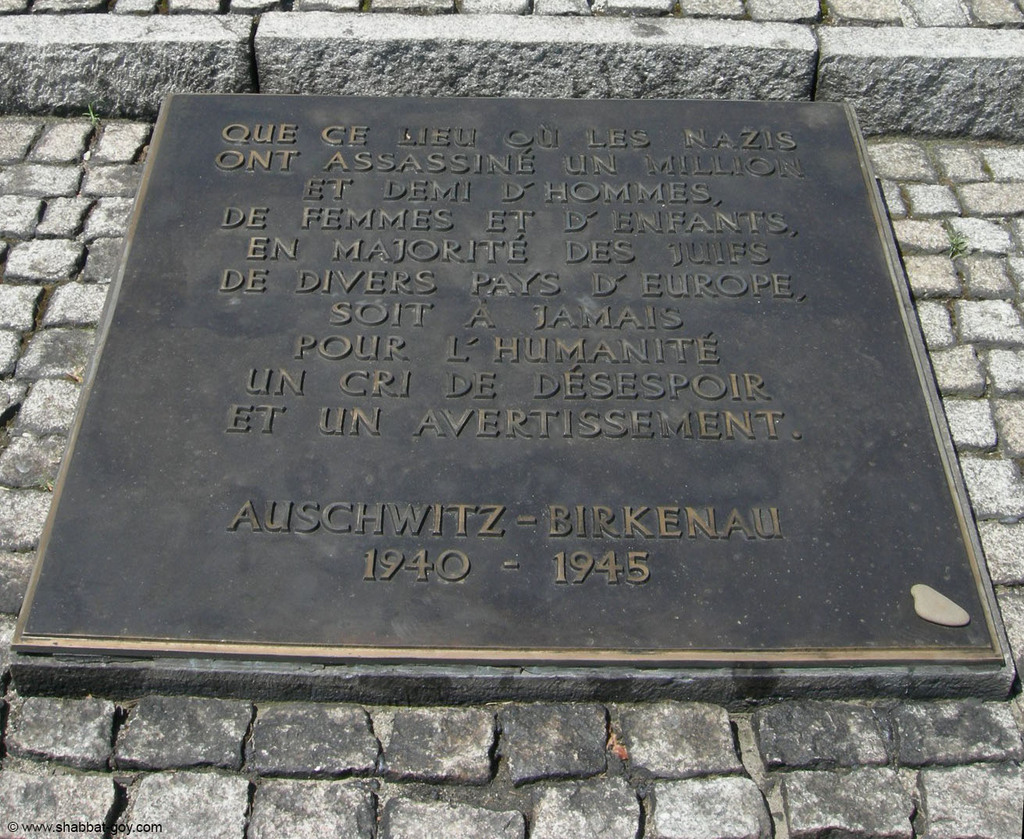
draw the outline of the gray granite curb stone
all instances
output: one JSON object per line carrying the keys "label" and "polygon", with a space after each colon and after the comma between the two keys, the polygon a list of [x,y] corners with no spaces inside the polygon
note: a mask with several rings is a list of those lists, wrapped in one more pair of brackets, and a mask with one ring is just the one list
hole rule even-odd
{"label": "gray granite curb stone", "polygon": [[523,17],[509,28],[507,16],[481,15],[416,17],[403,15],[353,15],[312,12],[301,15],[274,12],[263,15],[256,30],[255,43],[260,92],[320,94],[657,98],[810,99],[817,46],[809,28],[788,24],[660,19],[637,21],[602,18]]}
{"label": "gray granite curb stone", "polygon": [[179,17],[155,16],[142,18],[107,15],[78,15],[74,16],[18,16],[6,18],[0,32],[0,112],[79,115],[91,106],[101,117],[155,115],[163,96],[172,92],[246,92],[252,89],[249,43],[251,24],[248,19],[187,16]]}
{"label": "gray granite curb stone", "polygon": [[957,28],[819,28],[820,57],[815,99],[853,103],[862,126],[869,133],[914,132],[938,136],[965,136],[1006,140],[1024,138],[1024,32],[1011,30],[988,30]]}

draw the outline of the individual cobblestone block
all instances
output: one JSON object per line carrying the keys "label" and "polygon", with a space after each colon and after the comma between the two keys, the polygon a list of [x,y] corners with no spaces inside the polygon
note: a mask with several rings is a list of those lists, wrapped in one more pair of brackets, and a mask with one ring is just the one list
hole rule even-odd
{"label": "individual cobblestone block", "polygon": [[922,218],[957,214],[961,210],[956,197],[951,189],[945,185],[925,184],[908,184],[904,188],[911,215]]}
{"label": "individual cobblestone block", "polygon": [[53,328],[38,332],[30,339],[26,351],[18,362],[16,373],[18,378],[29,380],[45,378],[64,378],[81,379],[91,356],[95,336],[93,330],[64,328]]}
{"label": "individual cobblestone block", "polygon": [[952,765],[989,761],[1021,760],[1024,755],[1021,737],[1009,706],[1004,703],[958,702],[901,703],[893,712],[893,723],[899,745],[898,760],[903,766]]}
{"label": "individual cobblestone block", "polygon": [[28,0],[0,0],[0,15],[14,14],[21,13],[28,11]]}
{"label": "individual cobblestone block", "polygon": [[1019,314],[1009,301],[999,300],[984,300],[982,301],[954,301],[954,312],[961,340],[967,343],[975,343],[989,345],[1015,345],[1024,344],[1024,327]]}
{"label": "individual cobblestone block", "polygon": [[157,4],[156,0],[116,0],[116,4],[111,11],[115,14],[124,15],[149,15],[154,13],[157,8]]}
{"label": "individual cobblestone block", "polygon": [[228,12],[236,14],[249,15],[254,15],[281,8],[281,3],[277,0],[230,0]]}
{"label": "individual cobblestone block", "polygon": [[595,0],[592,7],[595,14],[627,16],[658,16],[667,14],[672,11],[674,4],[671,0]]}
{"label": "individual cobblestone block", "polygon": [[454,0],[370,0],[370,11],[412,14],[447,14],[455,11],[455,5]]}
{"label": "individual cobblestone block", "polygon": [[1020,26],[1024,21],[1024,13],[1010,0],[965,0],[973,18],[983,26]]}
{"label": "individual cobblestone block", "polygon": [[910,796],[901,784],[895,771],[881,768],[860,768],[849,772],[801,771],[782,775],[780,782],[785,809],[789,821],[790,835],[794,839],[827,835],[876,836],[896,839],[911,839],[914,832],[910,821],[915,808]]}
{"label": "individual cobblestone block", "polygon": [[516,785],[538,780],[584,778],[599,774],[606,769],[606,714],[602,707],[591,705],[534,705],[512,705],[502,712],[502,738],[500,749],[506,759],[512,781]]}
{"label": "individual cobblestone block", "polygon": [[955,447],[959,450],[990,450],[996,447],[997,439],[996,429],[989,403],[981,400],[948,398],[944,400],[945,413]]}
{"label": "individual cobblestone block", "polygon": [[986,166],[996,181],[1024,181],[1024,148],[984,148],[979,151]]}
{"label": "individual cobblestone block", "polygon": [[436,802],[422,802],[394,797],[385,804],[379,832],[380,839],[420,839],[427,836],[451,839],[521,839],[525,836],[525,821],[522,814],[516,811],[495,811],[467,805]]}
{"label": "individual cobblestone block", "polygon": [[1004,216],[1024,213],[1024,192],[1019,183],[974,183],[961,185],[957,191],[965,213],[981,216]]}
{"label": "individual cobblestone block", "polygon": [[1016,587],[996,589],[997,600],[1018,672],[1024,667],[1024,588]]}
{"label": "individual cobblestone block", "polygon": [[14,371],[18,361],[21,349],[21,337],[18,332],[7,330],[0,330],[0,375],[7,375]]}
{"label": "individual cobblestone block", "polygon": [[99,199],[88,216],[84,230],[84,237],[89,243],[98,238],[113,237],[122,237],[126,232],[133,202],[132,198],[114,197],[105,197]]}
{"label": "individual cobblestone block", "polygon": [[566,839],[573,837],[592,839],[617,839],[636,836],[639,827],[641,808],[636,794],[622,778],[614,778],[584,783],[564,783],[546,787],[539,793],[532,811],[530,839]]}
{"label": "individual cobblestone block", "polygon": [[114,705],[110,701],[96,698],[74,699],[43,697],[28,697],[11,702],[5,742],[8,752],[14,756],[49,760],[82,769],[106,769],[111,753],[111,742],[114,720]]}
{"label": "individual cobblestone block", "polygon": [[685,17],[698,17],[723,19],[734,18],[741,18],[744,14],[742,0],[678,0],[680,11]]}
{"label": "individual cobblestone block", "polygon": [[221,10],[221,0],[168,0],[168,13],[174,15],[183,14],[194,15],[192,14],[201,15],[205,14],[210,15],[219,14]]}
{"label": "individual cobblestone block", "polygon": [[136,826],[154,824],[173,826],[173,835],[184,837],[202,837],[206,839],[242,839],[248,802],[248,780],[243,777],[202,773],[169,772],[143,775],[129,792],[129,806],[118,822],[118,826]]}
{"label": "individual cobblestone block", "polygon": [[0,171],[0,194],[15,194],[38,197],[74,197],[77,193],[82,174],[79,166],[68,166],[28,163],[21,163]]}
{"label": "individual cobblestone block", "polygon": [[797,23],[813,23],[819,21],[821,14],[818,0],[747,0],[746,5],[752,21],[773,21]]}
{"label": "individual cobblestone block", "polygon": [[104,126],[90,158],[91,164],[112,163],[132,163],[137,160],[142,149],[148,141],[151,133],[151,127],[148,123],[134,122],[106,122]]}
{"label": "individual cobblestone block", "polygon": [[492,776],[491,757],[495,743],[495,717],[492,711],[468,708],[418,708],[394,711],[386,735],[377,724],[374,729],[380,734],[383,751],[383,771],[387,776],[402,780],[486,784]]}
{"label": "individual cobblestone block", "polygon": [[99,320],[102,313],[109,286],[77,283],[72,282],[59,287],[54,293],[43,315],[43,327],[62,326],[82,326],[95,325]]}
{"label": "individual cobblestone block", "polygon": [[[1014,256],[1010,256],[1006,261],[1008,272],[1018,289],[1018,293],[1024,293],[1024,257]],[[1024,224],[1021,224],[1020,233],[1024,234]]]}
{"label": "individual cobblestone block", "polygon": [[970,21],[959,0],[902,0],[904,9],[909,10],[909,20],[907,15],[903,15],[903,22],[905,26],[935,27],[951,27],[968,26]]}
{"label": "individual cobblestone block", "polygon": [[918,301],[915,306],[921,326],[925,342],[930,350],[944,349],[953,346],[955,342],[949,311],[944,304],[936,302]]}
{"label": "individual cobblestone block", "polygon": [[1024,515],[1024,487],[1016,467],[1012,462],[969,456],[964,456],[959,459],[974,512],[978,519],[993,518],[1014,518]]}
{"label": "individual cobblestone block", "polygon": [[80,385],[71,380],[51,379],[45,379],[34,382],[18,414],[15,425],[15,431],[19,433],[27,432],[42,435],[69,432],[75,413],[80,393]]}
{"label": "individual cobblestone block", "polygon": [[[997,585],[1024,585],[1024,522],[1017,522],[1009,524],[989,521],[979,523],[978,528],[992,582]],[[998,418],[1001,403],[997,403],[996,410]],[[1021,419],[1024,423],[1024,410],[1020,410]]]}
{"label": "individual cobblestone block", "polygon": [[882,180],[880,183],[885,204],[891,218],[901,218],[906,216],[908,211],[898,185],[895,181],[887,180]]}
{"label": "individual cobblestone block", "polygon": [[17,552],[35,550],[49,509],[52,497],[49,492],[33,490],[5,490],[0,487],[0,550]]}
{"label": "individual cobblestone block", "polygon": [[28,286],[0,285],[0,328],[24,331],[29,331],[34,327],[35,319],[35,309],[43,290],[41,286]]}
{"label": "individual cobblestone block", "polygon": [[34,0],[32,8],[35,13],[71,14],[76,13],[97,12],[106,10],[106,0]]}
{"label": "individual cobblestone block", "polygon": [[16,407],[20,405],[24,400],[28,387],[27,383],[8,380],[4,381],[0,380],[0,417],[9,417]]}
{"label": "individual cobblestone block", "polygon": [[[854,106],[866,133],[906,133],[1013,140],[1024,138],[1024,31],[969,28],[926,28],[882,27],[877,28],[823,27],[818,32],[820,55],[815,100],[846,101]],[[833,2],[829,7],[839,15],[837,4]]]}
{"label": "individual cobblestone block", "polygon": [[921,256],[909,256],[904,261],[908,279],[914,296],[918,298],[937,297],[955,297],[961,294],[960,281],[952,261],[945,255],[925,255]]}
{"label": "individual cobblestone block", "polygon": [[565,20],[533,14],[517,21],[514,27],[496,27],[491,19],[476,15],[379,18],[367,15],[269,13],[262,17],[254,40],[262,93],[286,92],[389,95],[411,94],[602,97],[671,97],[794,99],[810,98],[817,44],[808,29],[785,24],[692,20],[645,20],[642,26],[628,20],[606,17]]}
{"label": "individual cobblestone block", "polygon": [[8,256],[5,274],[6,279],[10,281],[57,282],[68,279],[78,270],[82,260],[84,249],[80,243],[69,240],[33,240],[18,243],[12,247]]}
{"label": "individual cobblestone block", "polygon": [[[353,12],[360,12],[361,0],[298,0],[297,8],[301,11]],[[500,13],[499,9],[491,9],[489,3],[483,2],[483,13]],[[461,11],[468,13],[481,11],[480,7],[475,5],[471,8],[465,8],[465,4]],[[524,7],[524,12],[514,12],[520,14],[525,13],[528,6],[528,0],[522,0]]]}
{"label": "individual cobblestone block", "polygon": [[241,769],[243,743],[252,715],[252,707],[248,702],[181,696],[146,696],[131,708],[118,736],[115,752],[116,765],[120,768],[149,769],[181,769],[210,766],[232,769]]}
{"label": "individual cobblestone block", "polygon": [[123,239],[118,237],[105,237],[91,240],[86,248],[87,254],[85,265],[82,274],[82,281],[89,283],[108,283],[112,281],[117,271],[123,246]]}
{"label": "individual cobblestone block", "polygon": [[901,181],[917,181],[933,183],[937,180],[937,173],[923,144],[913,140],[885,140],[870,142],[868,146],[869,156],[876,175],[880,178]]}
{"label": "individual cobblestone block", "polygon": [[950,245],[948,235],[941,222],[935,221],[904,219],[900,219],[893,222],[893,228],[900,245],[901,253],[927,253],[936,254],[948,251]]}
{"label": "individual cobblestone block", "polygon": [[980,152],[976,149],[959,145],[940,145],[933,148],[933,153],[937,161],[941,175],[950,182],[957,183],[988,180],[982,166],[982,158]]}
{"label": "individual cobblestone block", "polygon": [[533,14],[544,16],[588,16],[593,13],[588,0],[533,0]]}
{"label": "individual cobblestone block", "polygon": [[679,779],[699,775],[724,774],[742,771],[742,765],[736,753],[728,715],[722,707],[699,703],[663,702],[651,705],[623,706],[618,710],[617,721],[632,767],[658,778]]}
{"label": "individual cobblestone block", "polygon": [[[10,657],[11,647],[15,625],[15,620],[4,616],[0,616],[0,673],[8,674],[10,669]],[[0,778],[7,773],[0,773]]]}
{"label": "individual cobblestone block", "polygon": [[37,226],[36,235],[42,238],[72,238],[81,230],[83,218],[92,203],[88,198],[62,198],[53,198],[47,202],[45,213],[42,220]]}
{"label": "individual cobblestone block", "polygon": [[96,104],[102,117],[154,116],[164,96],[173,92],[237,93],[252,90],[249,42],[251,22],[245,19],[165,16],[81,15],[72,17],[32,16],[9,17],[0,35],[0,111],[27,113],[80,112]]}
{"label": "individual cobblestone block", "polygon": [[371,771],[375,768],[379,751],[379,744],[371,729],[369,715],[360,707],[343,705],[287,703],[260,707],[247,750],[246,760],[249,768],[260,774],[301,777],[336,776]]}
{"label": "individual cobblestone block", "polygon": [[360,782],[340,781],[263,780],[256,793],[252,814],[246,836],[250,839],[278,839],[285,836],[329,836],[350,839],[373,839],[376,820],[373,793]]}
{"label": "individual cobblestone block", "polygon": [[994,393],[1001,395],[1024,392],[1024,352],[1016,350],[1005,350],[993,349],[986,354],[986,364]]}
{"label": "individual cobblestone block", "polygon": [[34,565],[36,557],[36,553],[22,553],[2,552],[0,556],[0,613],[12,615],[17,615],[20,611]]}
{"label": "individual cobblestone block", "polygon": [[1024,769],[1018,766],[986,766],[982,765],[940,769],[925,769],[920,774],[920,783],[925,804],[928,839],[961,839],[961,837],[1009,838],[1022,835],[1022,819],[1024,815]]}
{"label": "individual cobblestone block", "polygon": [[46,127],[42,136],[36,143],[28,157],[30,161],[41,163],[76,163],[81,159],[94,129],[90,122],[63,120]]}
{"label": "individual cobblestone block", "polygon": [[134,197],[141,180],[142,166],[134,164],[111,164],[107,165],[88,167],[82,185],[82,191],[83,195],[99,197],[108,196]]}
{"label": "individual cobblestone block", "polygon": [[761,793],[748,777],[707,778],[655,783],[654,788],[654,804],[652,821],[645,833],[645,839],[710,839],[714,837],[729,837],[733,839],[768,839],[772,834],[770,817]]}
{"label": "individual cobblestone block", "polygon": [[900,11],[896,0],[830,0],[828,8],[832,16],[839,22],[846,23],[899,24],[902,20]]}
{"label": "individual cobblestone block", "polygon": [[851,703],[808,701],[781,702],[759,710],[751,718],[761,757],[768,768],[831,768],[864,765],[880,765],[888,763],[887,736],[886,727],[870,707]]}
{"label": "individual cobblestone block", "polygon": [[66,446],[66,440],[62,437],[53,436],[40,438],[28,435],[14,436],[0,456],[0,484],[11,487],[29,487],[50,488],[55,478]]}
{"label": "individual cobblestone block", "polygon": [[63,775],[51,774],[31,774],[6,767],[0,775],[0,810],[4,815],[4,828],[9,822],[24,823],[81,823],[102,826],[115,801],[115,786],[110,776],[74,774]]}
{"label": "individual cobblestone block", "polygon": [[966,258],[963,263],[965,269],[967,290],[970,296],[978,298],[996,298],[1000,297],[1009,298],[1013,296],[1014,286],[1006,270],[1006,261],[1000,258],[977,256]]}
{"label": "individual cobblestone block", "polygon": [[6,236],[22,238],[28,238],[32,236],[43,208],[43,203],[40,199],[28,196],[14,195],[0,195],[0,236]]}
{"label": "individual cobblestone block", "polygon": [[29,120],[20,118],[0,117],[0,164],[5,165],[23,160],[26,156],[30,147],[40,133],[43,126],[39,120]]}
{"label": "individual cobblestone block", "polygon": [[971,250],[997,254],[1008,254],[1012,248],[1010,236],[1006,229],[994,222],[975,218],[952,218],[947,220],[950,229],[953,234],[963,236],[967,241]]}

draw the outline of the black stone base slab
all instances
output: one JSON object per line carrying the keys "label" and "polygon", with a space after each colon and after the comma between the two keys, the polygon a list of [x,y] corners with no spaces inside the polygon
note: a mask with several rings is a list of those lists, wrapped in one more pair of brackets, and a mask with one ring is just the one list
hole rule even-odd
{"label": "black stone base slab", "polygon": [[[355,663],[430,667],[630,668],[642,684],[690,683],[679,668],[709,668],[696,682],[746,686],[814,682],[785,668],[835,668],[820,682],[872,683],[863,673],[940,666],[957,678],[1000,670],[1007,658],[976,534],[899,260],[851,110],[835,104],[175,95],[165,102],[88,383],[13,646],[22,653],[313,661],[345,675]],[[159,664],[160,672],[274,673],[274,667]],[[485,683],[526,689],[533,679],[501,671]],[[543,686],[588,678],[571,669],[538,678]]]}

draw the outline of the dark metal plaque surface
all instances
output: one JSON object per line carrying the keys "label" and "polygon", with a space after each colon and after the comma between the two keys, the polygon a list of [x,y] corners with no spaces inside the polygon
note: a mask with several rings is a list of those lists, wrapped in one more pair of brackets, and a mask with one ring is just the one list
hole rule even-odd
{"label": "dark metal plaque surface", "polygon": [[178,96],[161,113],[118,284],[75,431],[16,641],[16,649],[350,659],[659,664],[998,662],[1000,654],[974,533],[907,292],[853,120],[846,108],[831,104]]}

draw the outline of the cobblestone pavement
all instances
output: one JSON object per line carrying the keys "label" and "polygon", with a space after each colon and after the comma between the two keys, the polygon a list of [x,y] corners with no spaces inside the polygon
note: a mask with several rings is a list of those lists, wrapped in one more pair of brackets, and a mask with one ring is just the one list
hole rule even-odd
{"label": "cobblestone pavement", "polygon": [[[332,703],[275,703],[179,696],[141,696],[133,699],[21,697],[10,680],[5,645],[2,661],[6,691],[0,783],[0,835],[30,835],[32,823],[92,825],[111,837],[159,823],[163,836],[256,837],[575,837],[899,837],[1020,839],[1024,814],[1024,712],[1019,685],[1009,701],[789,701],[735,709],[688,701],[621,705],[517,703],[462,707],[370,707]],[[143,122],[0,117],[0,418],[0,628],[7,643],[21,602],[137,184],[151,126]],[[887,199],[1018,667],[1024,664],[1024,360],[1024,146],[884,137],[870,141],[871,154]]]}

